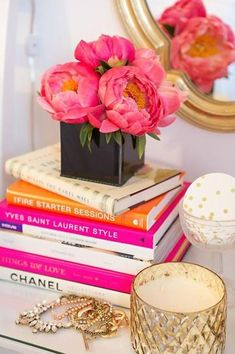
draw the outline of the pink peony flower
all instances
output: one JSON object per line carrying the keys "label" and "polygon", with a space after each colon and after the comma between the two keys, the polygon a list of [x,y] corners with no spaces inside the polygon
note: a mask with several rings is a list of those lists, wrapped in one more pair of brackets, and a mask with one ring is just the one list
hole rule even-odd
{"label": "pink peony flower", "polygon": [[196,17],[206,17],[206,10],[203,4],[202,0],[178,0],[174,5],[167,8],[162,14],[158,22],[163,25],[167,25],[173,27],[174,31],[174,35],[177,35],[183,31],[185,26],[186,26],[189,19]]}
{"label": "pink peony flower", "polygon": [[142,72],[146,75],[147,78],[154,82],[158,87],[162,83],[165,78],[166,74],[166,73],[164,69],[159,60],[159,58],[154,51],[155,50],[143,48],[138,48],[140,49],[136,49],[135,55],[135,59],[130,63],[132,65],[140,68]]}
{"label": "pink peony flower", "polygon": [[106,63],[111,67],[120,66],[126,65],[129,61],[130,62],[134,59],[135,51],[134,47],[131,42],[127,39],[121,37],[115,36],[101,35],[96,41],[90,42],[80,41],[77,46],[75,50],[75,58],[85,64],[89,65],[94,68],[100,67],[102,61]]}
{"label": "pink peony flower", "polygon": [[235,59],[235,38],[233,33],[229,26],[223,23],[219,18],[213,16],[209,16],[205,18],[197,18],[191,19],[183,32],[179,35],[172,39],[171,52],[171,63],[173,68],[182,70],[188,74],[191,79],[198,87],[202,92],[207,93],[211,91],[215,79],[227,76],[227,68]]}
{"label": "pink peony flower", "polygon": [[93,72],[91,68],[85,65],[75,62],[71,62],[64,64],[55,66],[46,71],[42,79],[41,85],[41,89],[38,101],[43,108],[51,114],[53,119],[69,123],[83,123],[88,120],[87,115],[88,111],[95,109],[99,102],[98,93],[99,75]]}
{"label": "pink peony flower", "polygon": [[[157,132],[159,127],[167,125],[172,122],[172,118],[167,118],[168,115],[173,113],[178,110],[183,99],[184,99],[180,92],[171,86],[159,82],[159,87],[156,86],[154,82],[150,80],[140,68],[132,66],[126,66],[119,68],[113,68],[108,71],[101,77],[99,87],[99,94],[101,101],[105,107],[105,113],[101,108],[88,114],[89,122],[103,133],[110,133],[120,130],[125,133],[139,136],[151,132]],[[159,70],[159,77],[162,77],[162,70]]]}

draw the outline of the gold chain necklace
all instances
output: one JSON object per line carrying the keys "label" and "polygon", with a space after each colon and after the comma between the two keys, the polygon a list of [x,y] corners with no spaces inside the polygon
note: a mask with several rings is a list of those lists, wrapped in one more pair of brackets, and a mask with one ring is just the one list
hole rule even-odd
{"label": "gold chain necklace", "polygon": [[[16,321],[16,324],[26,325],[32,328],[33,333],[43,332],[48,333],[56,333],[58,329],[65,328],[63,329],[73,328],[79,331],[82,335],[84,342],[85,348],[88,349],[88,341],[98,337],[110,337],[116,334],[118,328],[128,326],[129,323],[127,315],[123,311],[113,308],[112,305],[106,302],[92,297],[73,295],[63,295],[48,304],[45,300],[41,303],[37,304],[31,309],[20,313],[19,317]],[[41,319],[41,315],[50,310],[52,311],[53,319],[52,321],[44,321]],[[65,307],[66,309],[61,314],[55,314],[54,310],[60,307]]]}

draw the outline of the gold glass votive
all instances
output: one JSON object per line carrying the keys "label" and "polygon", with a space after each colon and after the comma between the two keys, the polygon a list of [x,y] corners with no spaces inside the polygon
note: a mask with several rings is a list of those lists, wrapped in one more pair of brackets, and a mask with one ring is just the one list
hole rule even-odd
{"label": "gold glass votive", "polygon": [[218,275],[206,268],[195,264],[174,262],[172,263],[162,263],[151,266],[139,272],[134,281],[131,297],[131,339],[133,347],[138,354],[219,354],[223,352],[225,344],[226,330],[227,299],[225,286],[222,280]]}

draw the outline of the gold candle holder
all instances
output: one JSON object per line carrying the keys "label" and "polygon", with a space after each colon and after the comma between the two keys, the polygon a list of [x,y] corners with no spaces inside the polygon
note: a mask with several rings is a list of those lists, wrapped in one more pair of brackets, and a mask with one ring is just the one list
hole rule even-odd
{"label": "gold candle holder", "polygon": [[[225,284],[218,275],[208,269],[198,265],[184,262],[174,262],[172,263],[162,263],[148,267],[137,274],[133,286],[131,297],[131,339],[133,347],[138,354],[219,354],[223,352],[225,344],[226,332],[227,299]],[[195,294],[187,295],[189,282],[196,289]],[[164,294],[164,283],[166,287],[166,296],[160,299],[160,293]],[[199,296],[199,287],[207,291],[202,292],[203,296]],[[160,309],[156,304],[156,298],[162,303]],[[186,286],[185,292],[187,299],[179,293],[184,294],[183,286]],[[160,290],[156,292],[156,284],[160,284]],[[169,294],[168,290],[173,289],[174,285],[176,289]]]}

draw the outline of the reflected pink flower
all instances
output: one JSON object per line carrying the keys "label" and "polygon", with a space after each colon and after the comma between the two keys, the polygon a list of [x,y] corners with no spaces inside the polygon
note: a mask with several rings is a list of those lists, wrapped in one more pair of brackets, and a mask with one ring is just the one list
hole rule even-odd
{"label": "reflected pink flower", "polygon": [[88,120],[87,113],[95,108],[99,103],[98,93],[99,75],[93,72],[91,68],[85,65],[75,62],[71,62],[55,66],[46,71],[42,78],[40,94],[38,98],[38,102],[44,109],[50,113],[53,119],[69,123],[83,123]]}
{"label": "reflected pink flower", "polygon": [[191,19],[183,32],[179,35],[172,39],[171,52],[171,63],[173,68],[182,70],[188,74],[191,79],[199,88],[202,92],[206,93],[210,92],[216,79],[227,76],[228,73],[227,68],[235,59],[235,37],[230,27],[224,23],[218,18],[213,16],[209,16],[205,18],[197,18]]}
{"label": "reflected pink flower", "polygon": [[167,25],[173,27],[174,31],[174,35],[177,35],[182,32],[187,24],[188,20],[195,17],[206,17],[206,10],[202,1],[203,0],[178,0],[174,5],[169,7],[162,13],[161,17],[157,21],[162,25]]}

